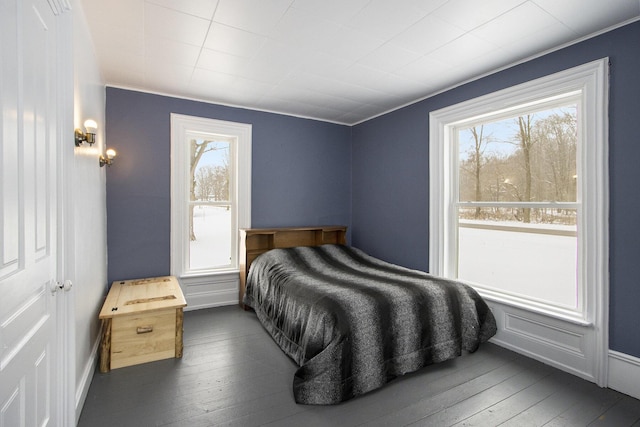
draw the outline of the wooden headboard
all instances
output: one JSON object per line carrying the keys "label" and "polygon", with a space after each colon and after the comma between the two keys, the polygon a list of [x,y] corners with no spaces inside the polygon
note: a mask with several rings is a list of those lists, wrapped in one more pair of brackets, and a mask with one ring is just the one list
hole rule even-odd
{"label": "wooden headboard", "polygon": [[239,302],[240,306],[244,308],[242,302],[246,287],[246,279],[251,264],[256,257],[269,250],[279,248],[285,248],[299,246],[316,246],[324,244],[346,244],[346,226],[320,226],[316,227],[303,227],[283,228],[261,229],[240,229],[240,279]]}

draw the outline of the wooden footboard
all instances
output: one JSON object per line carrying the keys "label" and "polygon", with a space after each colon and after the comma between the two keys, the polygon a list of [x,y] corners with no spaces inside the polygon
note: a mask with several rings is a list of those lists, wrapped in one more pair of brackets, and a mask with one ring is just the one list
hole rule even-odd
{"label": "wooden footboard", "polygon": [[317,246],[325,244],[346,244],[346,226],[321,226],[317,227],[303,227],[260,229],[240,229],[240,278],[239,303],[241,307],[246,308],[242,302],[246,287],[246,279],[251,264],[256,257],[265,252],[272,249],[293,247],[300,246]]}

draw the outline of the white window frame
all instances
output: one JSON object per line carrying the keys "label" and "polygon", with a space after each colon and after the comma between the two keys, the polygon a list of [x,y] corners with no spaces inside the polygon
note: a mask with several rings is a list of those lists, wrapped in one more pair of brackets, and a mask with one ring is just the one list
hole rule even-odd
{"label": "white window frame", "polygon": [[[578,90],[556,95],[512,108],[508,107],[494,112],[488,112],[480,117],[474,117],[470,120],[457,121],[446,125],[446,130],[448,134],[448,146],[452,151],[449,156],[451,172],[450,177],[456,181],[450,192],[451,202],[450,213],[455,216],[450,220],[451,227],[457,231],[449,230],[447,237],[450,252],[443,266],[443,274],[447,277],[455,278],[458,265],[458,217],[457,213],[460,207],[491,207],[498,206],[505,207],[538,209],[543,208],[566,209],[576,210],[578,217],[582,211],[581,197],[577,197],[576,202],[545,202],[535,201],[502,202],[462,201],[457,199],[459,168],[459,143],[458,139],[460,130],[480,125],[488,121],[493,122],[528,114],[534,111],[556,108],[562,105],[578,104],[578,124],[585,122],[584,118],[582,90]],[[550,302],[539,302],[532,298],[509,293],[478,283],[473,283],[474,287],[487,297],[513,305],[536,309],[544,313],[553,313],[561,317],[570,319],[575,322],[587,324],[584,307],[586,286],[578,286],[577,293],[577,308],[565,307],[559,304]],[[577,156],[580,157],[584,135],[584,129],[577,129],[579,143],[577,149]],[[576,163],[578,176],[582,175],[578,159]],[[584,285],[578,276],[577,283]],[[579,231],[574,234],[579,236]],[[448,262],[447,259],[456,261]]]}
{"label": "white window frame", "polygon": [[[608,181],[608,84],[607,79],[608,57],[587,64],[464,102],[430,113],[430,225],[430,271],[434,274],[451,278],[456,254],[455,222],[457,217],[455,206],[455,192],[450,183],[456,183],[457,155],[452,139],[452,131],[458,123],[478,120],[483,116],[539,100],[551,98],[572,92],[582,91],[583,120],[578,131],[582,136],[577,159],[578,176],[577,197],[581,205],[578,224],[579,245],[578,280],[584,300],[581,313],[558,312],[537,304],[527,305],[523,307],[582,324],[592,324],[607,318],[608,294],[608,207],[609,200]],[[508,304],[517,303],[503,295],[485,292],[483,296]]]}
{"label": "white window frame", "polygon": [[[196,278],[200,280],[207,277],[234,274],[239,271],[238,260],[238,229],[251,227],[251,160],[252,126],[248,124],[171,113],[171,274],[184,279]],[[235,173],[235,186],[230,187],[230,197],[236,205],[235,214],[232,220],[236,232],[232,235],[232,261],[230,267],[191,271],[189,267],[189,222],[187,205],[189,200],[189,178],[190,144],[185,143],[188,133],[223,135],[238,139],[234,157],[230,155]]]}

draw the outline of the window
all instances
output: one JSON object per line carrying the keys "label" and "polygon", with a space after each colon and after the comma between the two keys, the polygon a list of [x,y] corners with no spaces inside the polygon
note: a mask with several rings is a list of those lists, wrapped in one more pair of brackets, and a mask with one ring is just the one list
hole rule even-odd
{"label": "window", "polygon": [[234,199],[235,169],[235,149],[237,145],[237,137],[215,134],[204,134],[193,132],[186,132],[187,143],[190,147],[189,160],[189,197],[185,207],[189,212],[189,271],[198,271],[222,268],[234,268],[236,264],[235,259],[235,246],[232,238],[236,229],[235,222],[237,206]]}
{"label": "window", "polygon": [[430,210],[430,273],[469,282],[489,302],[498,322],[498,334],[493,338],[496,342],[602,385],[607,382],[608,320],[608,159],[607,154],[608,62],[606,58],[445,108],[430,113]]}
{"label": "window", "polygon": [[606,89],[606,59],[430,113],[431,234],[430,268],[436,274],[469,281],[487,297],[531,308],[583,323],[591,322],[595,314],[587,311],[594,303],[606,270],[606,208],[607,204],[606,99],[603,94]]}
{"label": "window", "polygon": [[182,277],[209,275],[238,270],[238,228],[250,227],[250,169],[251,125],[172,114],[172,274]]}
{"label": "window", "polygon": [[491,293],[535,301],[557,309],[581,313],[584,296],[577,279],[577,214],[581,209],[581,203],[577,201],[577,174],[576,163],[579,140],[578,124],[582,122],[581,92],[570,92],[550,99],[543,99],[518,108],[509,108],[470,122],[459,122],[451,126],[451,143],[457,158],[454,178],[457,182],[453,205],[457,215],[452,224],[455,229],[456,262],[452,273],[455,277],[473,283]]}

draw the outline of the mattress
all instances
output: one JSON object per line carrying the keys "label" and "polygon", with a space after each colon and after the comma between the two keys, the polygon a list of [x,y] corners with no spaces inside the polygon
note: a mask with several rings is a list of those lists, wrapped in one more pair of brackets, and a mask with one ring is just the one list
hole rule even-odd
{"label": "mattress", "polygon": [[496,333],[496,322],[487,304],[472,287],[457,281],[441,278],[385,262],[353,247],[342,245],[321,245],[323,246],[275,249],[261,255],[253,261],[248,276],[244,303],[254,309],[259,320],[283,351],[299,365],[293,380],[293,392],[296,402],[304,404],[335,404],[379,388],[395,378],[428,365],[457,357],[464,351],[472,352]]}

